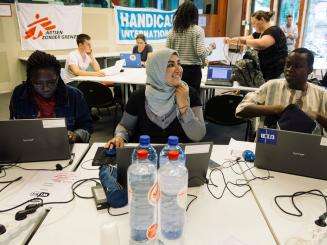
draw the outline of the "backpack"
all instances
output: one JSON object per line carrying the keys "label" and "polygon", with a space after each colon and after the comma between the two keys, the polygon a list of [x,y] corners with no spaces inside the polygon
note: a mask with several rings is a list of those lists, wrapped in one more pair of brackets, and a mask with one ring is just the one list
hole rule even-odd
{"label": "backpack", "polygon": [[231,78],[231,82],[236,81],[242,86],[253,87],[260,87],[265,81],[263,77],[263,75],[260,69],[259,60],[258,55],[256,51],[252,49],[248,49],[245,53],[243,57],[243,59],[236,61],[235,65],[233,66],[233,70]]}

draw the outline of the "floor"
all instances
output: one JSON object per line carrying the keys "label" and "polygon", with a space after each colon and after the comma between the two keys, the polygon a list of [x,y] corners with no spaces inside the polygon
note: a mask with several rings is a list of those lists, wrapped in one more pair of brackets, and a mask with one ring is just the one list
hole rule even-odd
{"label": "floor", "polygon": [[[246,126],[245,124],[233,126],[226,126],[216,125],[210,122],[206,122],[207,129],[207,133],[203,141],[212,141],[216,144],[228,144],[231,137],[240,140],[244,140]],[[91,143],[96,142],[104,142],[112,138],[112,136],[114,121],[112,115],[109,115],[107,111],[103,111],[102,115],[98,121],[94,122],[94,132],[91,138]],[[7,120],[9,117],[9,106],[11,94],[9,92],[4,94],[0,94],[0,120]]]}

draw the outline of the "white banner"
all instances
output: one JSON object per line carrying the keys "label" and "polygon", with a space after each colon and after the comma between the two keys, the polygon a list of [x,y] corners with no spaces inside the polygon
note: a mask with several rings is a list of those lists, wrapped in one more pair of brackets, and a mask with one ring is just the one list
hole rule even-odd
{"label": "white banner", "polygon": [[69,6],[65,6],[53,4],[33,4],[17,3],[16,7],[19,26],[22,50],[48,50],[71,49],[76,47],[76,36],[82,32],[82,9],[81,5]]}

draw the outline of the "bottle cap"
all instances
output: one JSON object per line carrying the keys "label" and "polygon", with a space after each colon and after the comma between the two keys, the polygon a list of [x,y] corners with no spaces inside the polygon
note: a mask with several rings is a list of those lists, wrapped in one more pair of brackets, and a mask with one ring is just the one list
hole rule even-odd
{"label": "bottle cap", "polygon": [[177,151],[169,151],[168,154],[168,159],[172,161],[173,161],[177,160],[179,156],[179,152]]}
{"label": "bottle cap", "polygon": [[144,160],[148,158],[148,151],[143,149],[141,149],[137,151],[137,158],[140,160]]}
{"label": "bottle cap", "polygon": [[177,146],[179,142],[179,140],[177,136],[169,136],[168,139],[168,145],[175,146]]}
{"label": "bottle cap", "polygon": [[149,145],[150,143],[150,137],[147,135],[141,135],[139,139],[140,146],[141,145]]}

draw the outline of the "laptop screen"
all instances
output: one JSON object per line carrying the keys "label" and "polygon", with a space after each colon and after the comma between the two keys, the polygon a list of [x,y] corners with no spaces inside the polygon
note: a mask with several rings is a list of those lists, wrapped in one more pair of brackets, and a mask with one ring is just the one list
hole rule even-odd
{"label": "laptop screen", "polygon": [[207,80],[225,80],[229,81],[231,77],[232,73],[232,67],[226,66],[209,66],[208,69]]}

